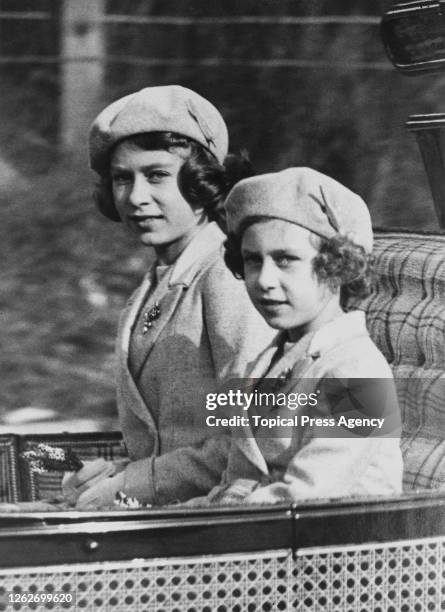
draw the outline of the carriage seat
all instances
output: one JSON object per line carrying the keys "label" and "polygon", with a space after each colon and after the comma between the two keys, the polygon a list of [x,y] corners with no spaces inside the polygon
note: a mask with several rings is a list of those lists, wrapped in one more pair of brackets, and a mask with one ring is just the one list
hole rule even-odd
{"label": "carriage seat", "polygon": [[[404,490],[439,488],[445,486],[445,235],[398,232],[376,232],[375,244],[377,284],[375,294],[356,306],[366,310],[368,328],[374,340],[392,367],[396,382],[403,421],[402,448],[404,459]],[[100,433],[39,436],[0,436],[0,501],[32,500],[50,497],[60,491],[60,474],[38,475],[29,473],[29,465],[18,457],[19,453],[40,440],[58,446],[71,446],[84,460],[100,456],[111,459],[126,455],[118,433]]]}
{"label": "carriage seat", "polygon": [[404,459],[404,490],[445,487],[445,235],[398,232],[376,232],[374,253],[376,257],[377,285],[376,292],[358,307],[366,309],[367,323],[370,334],[391,365],[396,382],[403,423],[402,448]]}

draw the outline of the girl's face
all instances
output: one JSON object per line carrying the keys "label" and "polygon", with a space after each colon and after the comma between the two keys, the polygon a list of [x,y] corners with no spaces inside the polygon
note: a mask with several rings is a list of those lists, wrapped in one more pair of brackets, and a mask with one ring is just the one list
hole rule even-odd
{"label": "girl's face", "polygon": [[338,292],[332,292],[326,285],[319,282],[312,269],[313,258],[318,254],[316,247],[316,236],[304,228],[286,221],[277,219],[270,219],[253,224],[246,229],[242,238],[241,251],[244,263],[244,276],[247,290],[254,305],[270,326],[282,330],[289,330],[291,339],[296,340],[305,333],[317,330],[325,323],[339,315],[341,311]]}
{"label": "girl's face", "polygon": [[112,155],[110,169],[114,202],[121,219],[131,231],[138,235],[143,245],[155,247],[160,263],[169,264],[174,261],[196,232],[198,224],[204,217],[203,209],[193,209],[180,193],[177,180],[179,171],[185,160],[179,153],[162,150],[142,150],[130,142],[124,141],[116,147]]}

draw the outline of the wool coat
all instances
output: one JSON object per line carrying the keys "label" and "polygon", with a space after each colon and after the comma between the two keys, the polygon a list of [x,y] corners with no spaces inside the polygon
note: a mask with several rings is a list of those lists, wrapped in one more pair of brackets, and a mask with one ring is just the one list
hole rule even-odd
{"label": "wool coat", "polygon": [[[300,406],[292,413],[300,418],[299,425],[290,428],[271,427],[265,434],[263,428],[253,428],[251,418],[248,426],[232,428],[232,441],[227,468],[221,485],[210,492],[207,501],[213,503],[262,503],[297,502],[305,499],[397,494],[401,492],[403,467],[399,444],[400,428],[400,417],[392,373],[385,359],[367,334],[364,312],[354,311],[345,314],[287,348],[267,373],[267,377],[279,381],[274,392],[310,394],[319,391],[322,384],[333,380],[354,382],[354,379],[370,379],[373,397],[379,402],[377,410],[386,421],[382,431],[375,431],[370,435],[363,435],[347,428],[310,426],[301,426],[301,416],[306,415],[319,418],[338,417],[332,397],[325,393],[319,396],[316,407]],[[266,373],[279,343],[278,338],[262,353],[248,376],[254,381]],[[287,408],[275,406],[262,411],[263,418],[290,417]],[[346,416],[366,417],[371,407],[363,406],[363,410],[349,412],[346,406]],[[191,505],[200,505],[199,500],[191,500]]]}
{"label": "wool coat", "polygon": [[[117,402],[120,422],[130,461],[125,470],[124,492],[149,504],[164,504],[183,500],[206,493],[219,482],[226,464],[230,441],[230,430],[219,429],[215,432],[206,425],[205,393],[216,392],[218,384],[227,379],[241,376],[247,366],[270,342],[275,333],[263,320],[251,304],[242,281],[236,279],[225,265],[223,258],[224,235],[214,221],[199,231],[173,265],[162,295],[156,294],[157,309],[150,301],[150,291],[153,275],[151,270],[131,298],[121,318],[117,344],[118,373],[117,380]],[[131,335],[141,333],[138,316],[142,308],[155,313],[144,337],[144,354],[138,360],[143,366],[136,381],[129,367],[129,350]]]}

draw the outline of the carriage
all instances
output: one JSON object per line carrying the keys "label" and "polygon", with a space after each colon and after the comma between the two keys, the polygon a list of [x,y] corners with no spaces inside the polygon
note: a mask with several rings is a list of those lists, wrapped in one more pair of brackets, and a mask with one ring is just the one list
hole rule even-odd
{"label": "carriage", "polygon": [[[330,610],[410,611],[442,609],[445,598],[445,439],[445,234],[384,230],[376,231],[375,250],[378,277],[376,293],[358,306],[365,310],[371,335],[393,368],[403,417],[404,494],[398,498],[328,499],[289,505],[198,508],[175,507],[94,512],[26,510],[0,514],[0,610],[124,610],[157,611]],[[59,473],[37,474],[20,455],[39,441],[74,450],[83,459],[124,457],[126,452],[119,433],[26,435],[6,434],[0,436],[0,501],[15,504],[54,497],[62,486]],[[445,61],[445,2],[411,2],[395,6],[382,20],[382,32],[389,56],[399,70],[413,74],[440,68]],[[425,163],[440,228],[445,228],[445,188],[442,144],[445,115],[413,115],[406,126],[416,134]]]}

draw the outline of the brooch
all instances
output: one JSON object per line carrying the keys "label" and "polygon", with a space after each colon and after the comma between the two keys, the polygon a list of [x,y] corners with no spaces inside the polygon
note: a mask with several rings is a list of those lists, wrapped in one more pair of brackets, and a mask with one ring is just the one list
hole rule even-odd
{"label": "brooch", "polygon": [[142,334],[146,334],[152,326],[154,320],[156,320],[161,315],[161,310],[159,302],[155,302],[154,306],[150,309],[145,312],[143,316],[143,327]]}
{"label": "brooch", "polygon": [[289,367],[280,372],[276,378],[273,387],[274,391],[275,390],[279,389],[284,386],[285,383],[291,378],[292,372],[293,371],[291,367]]}

